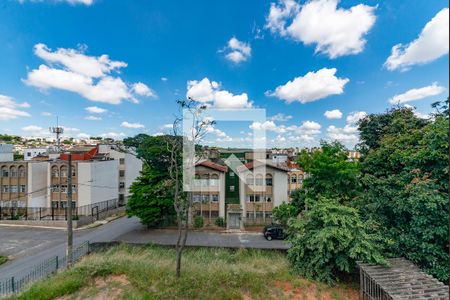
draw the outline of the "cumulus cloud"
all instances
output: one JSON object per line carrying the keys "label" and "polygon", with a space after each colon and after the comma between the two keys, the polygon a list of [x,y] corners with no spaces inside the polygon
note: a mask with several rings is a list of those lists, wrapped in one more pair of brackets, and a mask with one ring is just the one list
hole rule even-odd
{"label": "cumulus cloud", "polygon": [[22,130],[28,132],[39,132],[43,130],[43,128],[39,126],[35,125],[29,125],[24,127],[23,126]]}
{"label": "cumulus cloud", "polygon": [[425,26],[422,30],[417,39],[405,45],[399,44],[393,46],[391,54],[387,59],[384,65],[390,71],[398,69],[403,70],[408,70],[411,66],[416,65],[425,64],[435,60],[449,52],[449,8],[444,8],[433,17]]}
{"label": "cumulus cloud", "polygon": [[329,111],[327,110],[324,114],[324,116],[328,119],[341,119],[343,114],[342,113],[339,109],[334,109]]}
{"label": "cumulus cloud", "polygon": [[356,126],[353,126],[348,124],[344,126],[346,127],[340,128],[336,127],[332,125],[327,128],[327,134],[329,139],[339,141],[347,145],[353,145],[357,143],[359,139],[358,130]]}
{"label": "cumulus cloud", "polygon": [[121,123],[121,127],[133,129],[141,129],[146,127],[142,124],[138,123],[132,123],[125,121]]}
{"label": "cumulus cloud", "polygon": [[271,117],[270,118],[271,121],[278,121],[282,122],[287,121],[293,118],[291,115],[286,115],[282,113],[279,113]]}
{"label": "cumulus cloud", "polygon": [[347,115],[346,122],[349,124],[355,124],[361,119],[362,119],[367,116],[367,113],[363,111],[358,111],[356,112],[352,112]]}
{"label": "cumulus cloud", "polygon": [[142,96],[151,97],[157,97],[156,93],[146,85],[144,83],[140,82],[133,84],[132,88],[135,93]]}
{"label": "cumulus cloud", "polygon": [[251,57],[251,47],[249,43],[247,43],[240,41],[235,37],[232,37],[228,42],[227,46],[224,50],[226,59],[236,64],[238,64],[247,60]]}
{"label": "cumulus cloud", "polygon": [[52,113],[48,112],[42,112],[41,115],[47,117],[51,117],[52,115]]}
{"label": "cumulus cloud", "polygon": [[395,95],[388,101],[392,104],[400,104],[418,100],[428,97],[438,95],[444,92],[445,88],[441,86],[440,86],[435,82],[431,85],[420,88],[414,88],[407,91],[401,94]]}
{"label": "cumulus cloud", "polygon": [[122,139],[126,136],[124,133],[120,132],[121,133],[115,132],[106,132],[108,133],[104,133],[100,135],[103,138],[109,138],[117,140]]}
{"label": "cumulus cloud", "polygon": [[107,109],[102,108],[95,106],[88,106],[90,107],[86,107],[85,110],[90,113],[96,114],[100,114],[108,112],[107,111]]}
{"label": "cumulus cloud", "polygon": [[273,33],[277,33],[284,37],[290,38],[308,45],[316,44],[315,53],[324,53],[331,58],[335,58],[341,56],[359,53],[363,51],[366,41],[365,37],[374,24],[376,19],[375,12],[375,7],[359,4],[346,9],[337,7],[339,0],[320,0],[308,1],[301,5],[292,0],[281,0],[276,3],[272,3],[266,21],[266,27]]}
{"label": "cumulus cloud", "polygon": [[252,103],[249,101],[247,93],[237,94],[236,95],[226,90],[221,90],[219,83],[215,81],[211,81],[206,77],[199,81],[193,80],[187,82],[187,97],[199,102],[213,105],[216,108],[231,109],[244,108],[248,108],[252,107]]}
{"label": "cumulus cloud", "polygon": [[29,113],[23,110],[23,108],[28,108],[31,106],[26,102],[24,102],[20,103],[14,100],[14,98],[4,95],[0,95],[0,121],[7,121],[15,119],[21,117],[30,117]]}
{"label": "cumulus cloud", "polygon": [[349,82],[349,78],[339,78],[335,76],[337,69],[335,68],[327,69],[329,68],[323,68],[315,72],[308,72],[306,75],[297,77],[283,85],[277,87],[274,92],[268,91],[265,94],[269,96],[274,96],[289,103],[296,101],[303,103],[311,102],[333,95],[343,94],[345,85]]}
{"label": "cumulus cloud", "polygon": [[112,73],[118,73],[120,70],[128,65],[124,62],[111,60],[108,55],[102,55],[98,57],[85,55],[85,48],[75,49],[68,49],[60,48],[54,51],[50,49],[44,44],[35,44],[34,49],[35,55],[44,60],[47,64],[42,64],[36,69],[29,71],[24,82],[28,85],[36,87],[42,90],[55,89],[59,89],[76,93],[89,100],[99,102],[114,104],[120,104],[123,100],[127,100],[137,104],[138,102],[134,95],[149,96],[145,91],[142,83],[138,83],[130,85],[126,83],[119,77],[112,75]]}
{"label": "cumulus cloud", "polygon": [[100,117],[95,116],[89,115],[91,116],[87,116],[83,119],[87,120],[92,121],[100,121],[103,119]]}

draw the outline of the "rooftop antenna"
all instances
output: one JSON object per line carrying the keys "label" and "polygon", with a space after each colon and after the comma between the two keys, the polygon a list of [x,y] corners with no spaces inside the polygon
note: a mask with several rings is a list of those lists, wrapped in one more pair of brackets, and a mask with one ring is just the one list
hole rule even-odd
{"label": "rooftop antenna", "polygon": [[49,127],[50,134],[51,133],[52,133],[56,135],[57,149],[58,152],[61,152],[60,142],[60,138],[62,134],[64,131],[63,127],[61,127],[59,126],[58,117],[57,118],[56,127]]}

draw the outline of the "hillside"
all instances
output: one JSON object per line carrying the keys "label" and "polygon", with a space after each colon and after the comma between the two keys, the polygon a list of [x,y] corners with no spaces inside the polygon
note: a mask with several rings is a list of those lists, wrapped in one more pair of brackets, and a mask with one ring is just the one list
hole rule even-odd
{"label": "hillside", "polygon": [[285,254],[278,252],[243,250],[234,251],[221,249],[188,249],[184,252],[182,267],[182,277],[176,281],[174,274],[174,265],[175,251],[171,249],[152,246],[141,248],[118,246],[104,253],[93,254],[85,258],[73,268],[32,286],[22,294],[11,299],[308,299],[358,299],[358,293],[354,286],[344,285],[332,287],[302,279],[289,273]]}

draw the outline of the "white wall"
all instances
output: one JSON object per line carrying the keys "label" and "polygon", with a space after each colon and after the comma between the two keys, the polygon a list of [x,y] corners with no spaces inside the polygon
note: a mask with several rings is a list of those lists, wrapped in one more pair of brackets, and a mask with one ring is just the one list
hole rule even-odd
{"label": "white wall", "polygon": [[118,161],[116,160],[111,160],[107,161],[78,161],[78,205],[80,206],[92,204],[118,198]]}
{"label": "white wall", "polygon": [[24,149],[24,160],[30,160],[35,157],[39,155],[40,154],[46,154],[47,152],[47,148],[30,148],[28,149]]}
{"label": "white wall", "polygon": [[27,172],[28,182],[27,186],[28,200],[28,207],[48,207],[50,206],[48,182],[49,178],[49,162],[35,162],[29,162],[28,165]]}
{"label": "white wall", "polygon": [[13,145],[9,144],[0,144],[0,162],[6,162],[13,161]]}
{"label": "white wall", "polygon": [[274,207],[276,207],[285,202],[287,203],[288,201],[288,177],[287,172],[282,171],[278,170],[274,170],[273,173],[273,193]]}

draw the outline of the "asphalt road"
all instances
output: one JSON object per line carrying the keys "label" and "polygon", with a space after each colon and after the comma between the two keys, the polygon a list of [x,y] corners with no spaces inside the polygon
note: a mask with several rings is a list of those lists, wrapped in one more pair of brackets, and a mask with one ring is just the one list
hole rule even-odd
{"label": "asphalt road", "polygon": [[[0,266],[0,279],[23,274],[33,266],[47,259],[57,256],[65,255],[66,232],[59,229],[49,229],[0,226],[0,253],[4,253],[7,255],[12,255],[14,259]],[[129,218],[123,217],[96,228],[77,231],[74,234],[74,248],[86,241],[95,242],[102,242],[113,241],[117,237],[126,233],[143,227],[137,218]]]}
{"label": "asphalt road", "polygon": [[[21,275],[27,273],[31,267],[41,262],[56,256],[61,256],[65,255],[66,239],[66,231],[59,229],[54,229],[0,226],[0,254],[12,256],[12,260],[0,266],[0,279]],[[74,231],[74,248],[86,241],[93,242],[103,242],[118,241],[136,244],[145,244],[152,243],[162,245],[175,245],[177,237],[177,232],[173,230],[149,230],[140,224],[137,218],[122,217],[96,228]],[[267,241],[261,233],[233,233],[199,232],[189,232],[187,246],[239,248],[276,249],[288,249],[288,245],[279,240]]]}

